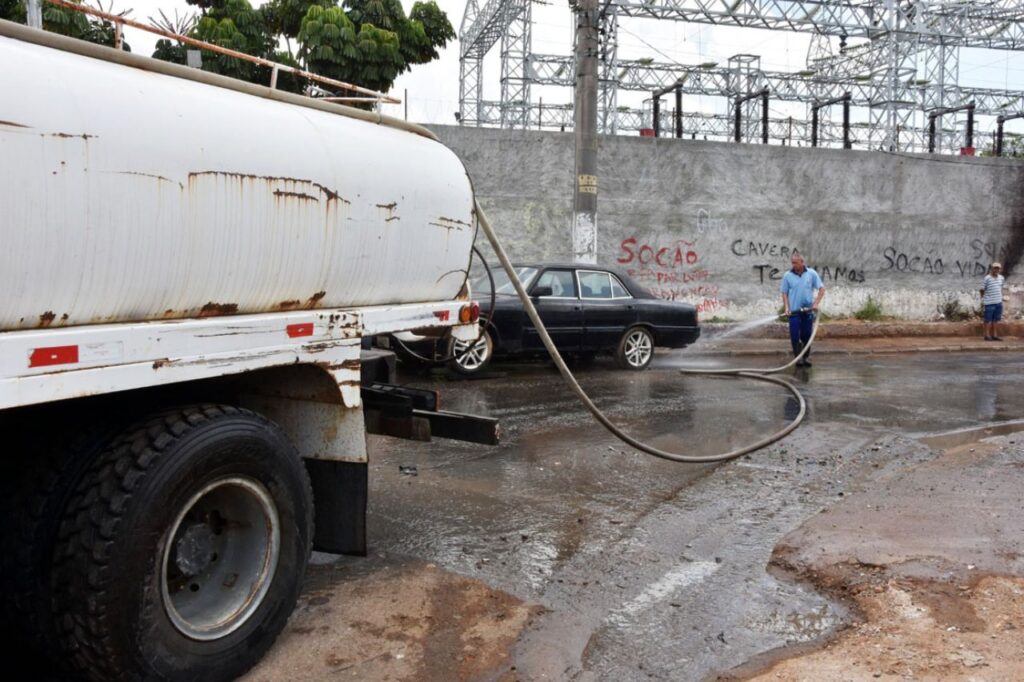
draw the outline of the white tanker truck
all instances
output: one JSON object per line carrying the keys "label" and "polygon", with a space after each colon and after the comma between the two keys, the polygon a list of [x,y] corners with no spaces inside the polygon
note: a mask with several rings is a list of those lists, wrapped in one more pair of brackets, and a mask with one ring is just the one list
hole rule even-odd
{"label": "white tanker truck", "polygon": [[476,227],[472,187],[460,160],[421,127],[57,36],[0,21],[0,424],[4,431],[3,532],[0,561],[4,642],[46,647],[50,658],[71,661],[76,675],[91,679],[229,680],[252,666],[273,643],[294,606],[310,551],[365,553],[366,431],[423,439],[436,435],[490,443],[498,436],[494,421],[438,411],[435,395],[388,386],[392,362],[368,363],[360,343],[368,336],[403,331],[474,339],[478,312],[466,285]]}

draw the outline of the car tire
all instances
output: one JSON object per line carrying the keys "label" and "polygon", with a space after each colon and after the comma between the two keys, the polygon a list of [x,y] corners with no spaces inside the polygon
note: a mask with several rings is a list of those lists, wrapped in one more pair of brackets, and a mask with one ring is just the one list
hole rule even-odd
{"label": "car tire", "polygon": [[648,367],[654,355],[654,339],[649,329],[641,326],[634,326],[626,331],[621,338],[616,351],[616,361],[619,367],[623,369],[638,371]]}
{"label": "car tire", "polygon": [[452,358],[449,362],[449,367],[455,372],[465,375],[474,375],[483,372],[489,365],[493,357],[494,347],[493,339],[487,331],[483,330],[479,338],[474,343],[465,342],[452,338],[450,345],[450,354]]}
{"label": "car tire", "polygon": [[294,609],[312,544],[312,491],[304,464],[279,427],[255,413],[229,406],[201,405],[154,416],[115,438],[80,481],[61,524],[55,559],[54,606],[66,655],[83,676],[92,680],[152,679],[195,682],[234,679],[254,665],[271,646]]}

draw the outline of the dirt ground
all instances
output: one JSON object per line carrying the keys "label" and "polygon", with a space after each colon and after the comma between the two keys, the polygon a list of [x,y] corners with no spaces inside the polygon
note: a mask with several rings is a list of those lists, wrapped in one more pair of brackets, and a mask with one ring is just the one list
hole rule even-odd
{"label": "dirt ground", "polygon": [[1007,681],[1024,679],[1024,558],[1021,546],[1024,530],[1024,433],[958,445],[945,451],[938,459],[920,466],[875,489],[861,493],[811,519],[777,546],[772,559],[772,568],[783,576],[806,582],[849,604],[858,618],[820,648],[809,650],[775,650],[718,679],[797,682],[827,680],[878,680]]}
{"label": "dirt ground", "polygon": [[365,682],[410,680],[433,681],[477,680],[492,674],[500,667],[507,669],[508,650],[536,611],[508,594],[488,588],[483,582],[451,574],[430,563],[410,561],[400,566],[375,564],[370,560],[359,560],[360,576],[339,581],[337,573],[353,570],[346,564],[313,567],[295,612],[273,651],[254,669],[240,679],[245,682],[318,681],[349,679]]}
{"label": "dirt ground", "polygon": [[[557,375],[544,366],[516,368],[486,381],[452,381],[426,376],[421,386],[443,390],[447,410],[493,414],[507,434],[502,447],[371,439],[369,558],[315,556],[296,614],[267,658],[243,679],[247,682],[344,679],[376,681],[619,682],[726,680],[944,680],[1016,682],[1024,677],[1024,376],[1017,353],[824,353],[811,370],[791,374],[809,403],[805,424],[784,441],[743,460],[695,469],[627,452],[572,405]],[[660,357],[652,371],[625,376],[598,365],[581,376],[617,421],[641,439],[702,454],[739,444],[792,417],[795,404],[772,389],[716,379],[680,379],[676,367],[703,359],[684,354]],[[759,360],[709,357],[708,365]]]}

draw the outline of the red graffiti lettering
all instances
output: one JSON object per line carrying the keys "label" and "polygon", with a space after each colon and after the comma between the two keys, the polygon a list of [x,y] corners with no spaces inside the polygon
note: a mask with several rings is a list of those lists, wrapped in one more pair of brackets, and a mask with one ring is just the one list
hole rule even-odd
{"label": "red graffiti lettering", "polygon": [[623,265],[635,262],[644,265],[651,265],[665,270],[679,268],[685,265],[694,265],[699,261],[699,255],[694,248],[694,243],[683,240],[678,240],[668,245],[653,245],[646,243],[640,243],[636,237],[630,237],[620,243],[621,252],[617,259],[618,263]]}

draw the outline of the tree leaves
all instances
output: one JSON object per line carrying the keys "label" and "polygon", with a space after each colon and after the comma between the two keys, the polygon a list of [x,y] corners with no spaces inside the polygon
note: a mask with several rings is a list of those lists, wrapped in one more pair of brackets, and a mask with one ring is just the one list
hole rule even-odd
{"label": "tree leaves", "polygon": [[[426,63],[438,57],[438,50],[455,38],[455,33],[446,15],[433,0],[416,2],[407,17],[399,0],[345,0],[345,9],[336,0],[271,0],[256,10],[248,0],[186,0],[189,4],[200,8],[201,15],[190,32],[190,37],[233,50],[297,66],[322,75],[384,92],[389,90],[397,77],[412,65]],[[114,26],[108,22],[94,21],[82,13],[49,4],[43,5],[44,24],[47,30],[111,46],[115,38]],[[270,84],[271,68],[205,50],[202,54],[202,69],[264,85]],[[186,64],[188,47],[162,38],[156,45],[153,58]],[[25,23],[23,0],[0,0],[0,18]],[[279,72],[278,88],[299,91],[304,84],[297,79]],[[292,39],[297,41],[298,52],[292,52]],[[283,40],[288,50],[281,50]]]}
{"label": "tree leaves", "polygon": [[[115,42],[115,26],[110,22],[92,19],[87,15],[70,9],[49,4],[44,2],[42,8],[44,30],[102,45],[113,46]],[[22,0],[0,0],[0,18],[23,24],[27,22],[26,11]],[[124,48],[129,51],[128,46]]]}

